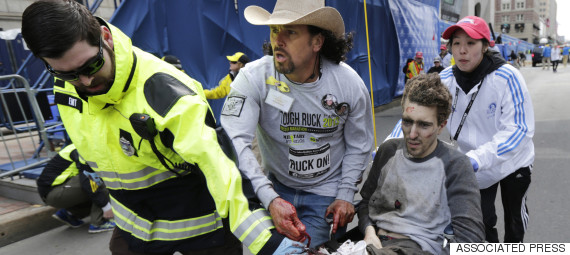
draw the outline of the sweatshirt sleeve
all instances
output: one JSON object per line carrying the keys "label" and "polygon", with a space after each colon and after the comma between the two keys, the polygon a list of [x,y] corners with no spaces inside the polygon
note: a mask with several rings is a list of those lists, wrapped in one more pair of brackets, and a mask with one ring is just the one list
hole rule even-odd
{"label": "sweatshirt sleeve", "polygon": [[448,205],[450,209],[451,217],[451,223],[453,227],[456,240],[458,243],[483,242],[484,238],[484,228],[482,218],[480,196],[476,178],[468,158],[462,155],[460,155],[448,163],[446,170],[446,181]]}
{"label": "sweatshirt sleeve", "polygon": [[397,144],[394,139],[381,144],[373,161],[373,164],[367,177],[360,192],[362,199],[358,206],[357,212],[359,221],[358,224],[359,229],[364,235],[366,227],[371,226],[376,226],[374,222],[370,219],[369,205],[371,197],[378,191],[380,190],[379,181],[382,175],[382,169],[388,161],[395,153]]}
{"label": "sweatshirt sleeve", "polygon": [[244,74],[240,72],[232,83],[232,88],[223,108],[221,116],[221,124],[233,142],[239,161],[239,169],[252,183],[254,191],[267,209],[272,200],[278,197],[278,195],[273,188],[271,181],[266,177],[252,150],[252,141],[254,137],[259,119],[260,106],[262,100],[258,89],[253,87]]}
{"label": "sweatshirt sleeve", "polygon": [[230,90],[230,85],[232,81],[230,73],[223,78],[219,81],[219,83],[217,87],[210,90],[204,90],[204,93],[207,99],[218,99],[226,97]]}
{"label": "sweatshirt sleeve", "polygon": [[[225,155],[217,141],[216,131],[205,123],[211,110],[204,97],[197,95],[187,95],[176,101],[168,114],[161,119],[157,118],[157,128],[161,130],[168,129],[174,135],[173,147],[174,151],[187,162],[198,165],[204,176],[210,193],[215,202],[217,211],[222,218],[229,218],[230,231],[254,254],[267,252],[271,253],[277,248],[283,237],[275,232],[269,213],[258,204],[250,203],[247,197],[253,197],[245,193],[252,191],[249,182],[245,181],[233,161]],[[200,89],[199,84],[195,81],[188,86],[193,89]]]}
{"label": "sweatshirt sleeve", "polygon": [[372,132],[373,128],[372,121],[371,103],[369,95],[363,83],[360,85],[360,93],[355,94],[357,95],[356,103],[349,112],[344,128],[344,137],[346,150],[342,162],[342,176],[338,187],[338,191],[336,199],[344,200],[352,203],[354,198],[354,194],[358,191],[357,184],[370,160],[370,156],[373,146],[374,137]]}
{"label": "sweatshirt sleeve", "polygon": [[[479,171],[488,171],[500,164],[512,160],[518,160],[527,155],[520,155],[526,152],[526,145],[531,142],[534,134],[535,128],[533,107],[529,93],[523,77],[518,71],[508,68],[502,68],[497,71],[497,82],[504,82],[508,84],[505,87],[506,90],[500,104],[500,111],[501,111],[499,131],[494,135],[490,141],[465,154],[470,157],[475,159],[479,165]],[[496,182],[500,180],[494,180]]]}

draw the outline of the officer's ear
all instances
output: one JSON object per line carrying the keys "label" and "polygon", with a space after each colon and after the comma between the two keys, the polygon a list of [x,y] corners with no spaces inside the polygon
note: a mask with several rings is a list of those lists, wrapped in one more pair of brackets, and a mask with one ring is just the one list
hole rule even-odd
{"label": "officer's ear", "polygon": [[101,26],[101,34],[103,41],[105,41],[108,46],[112,49],[114,49],[113,39],[110,31],[108,27],[104,26]]}

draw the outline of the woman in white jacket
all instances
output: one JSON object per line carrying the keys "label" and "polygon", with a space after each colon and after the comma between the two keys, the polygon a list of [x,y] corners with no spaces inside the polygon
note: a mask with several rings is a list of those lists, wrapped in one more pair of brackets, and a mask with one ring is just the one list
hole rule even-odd
{"label": "woman in white jacket", "polygon": [[453,97],[452,112],[448,120],[448,125],[453,141],[457,143],[459,150],[470,157],[479,185],[486,238],[487,242],[499,242],[497,231],[495,225],[497,220],[494,203],[498,187],[501,186],[501,196],[504,210],[505,230],[504,242],[515,243],[523,241],[528,219],[528,211],[526,207],[526,193],[531,181],[531,169],[534,158],[534,147],[532,139],[534,132],[534,115],[530,96],[523,77],[519,71],[504,61],[498,54],[488,50],[490,38],[490,32],[486,22],[479,17],[469,16],[462,19],[455,25],[451,26],[441,36],[449,41],[448,45],[455,60],[455,66],[447,68],[440,73],[442,82],[448,86]]}
{"label": "woman in white jacket", "polygon": [[551,60],[553,67],[553,72],[556,73],[557,71],[557,67],[561,59],[561,51],[558,45],[557,45],[552,48],[551,56]]}

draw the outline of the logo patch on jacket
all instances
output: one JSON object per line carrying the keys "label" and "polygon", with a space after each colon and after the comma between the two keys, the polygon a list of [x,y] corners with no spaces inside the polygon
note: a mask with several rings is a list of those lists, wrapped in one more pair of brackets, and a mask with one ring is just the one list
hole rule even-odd
{"label": "logo patch on jacket", "polygon": [[121,129],[120,130],[120,137],[119,141],[121,148],[126,156],[130,157],[134,155],[138,156],[136,151],[134,147],[133,146],[133,141],[132,137],[130,133]]}
{"label": "logo patch on jacket", "polygon": [[491,103],[488,107],[487,112],[487,116],[488,120],[489,118],[493,118],[495,115],[496,109],[496,105],[495,103]]}
{"label": "logo patch on jacket", "polygon": [[68,106],[77,109],[81,114],[82,112],[82,101],[80,98],[65,94],[61,93],[55,93],[54,100],[55,103],[58,104]]}
{"label": "logo patch on jacket", "polygon": [[231,96],[226,99],[221,114],[223,115],[239,117],[243,108],[246,98],[241,96]]}

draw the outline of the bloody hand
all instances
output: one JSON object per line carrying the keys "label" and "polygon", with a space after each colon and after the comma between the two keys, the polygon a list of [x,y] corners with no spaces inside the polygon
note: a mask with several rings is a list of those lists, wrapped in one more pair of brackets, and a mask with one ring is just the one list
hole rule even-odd
{"label": "bloody hand", "polygon": [[278,197],[271,202],[269,206],[269,210],[273,219],[273,221],[277,231],[281,234],[285,235],[288,238],[295,241],[304,242],[307,236],[305,232],[306,228],[302,222],[298,218],[295,207],[290,203],[283,199]]}
{"label": "bloody hand", "polygon": [[332,213],[333,215],[333,224],[332,233],[335,233],[339,226],[343,227],[352,221],[355,213],[355,210],[353,205],[347,201],[337,199],[328,207],[325,214],[325,218]]}

